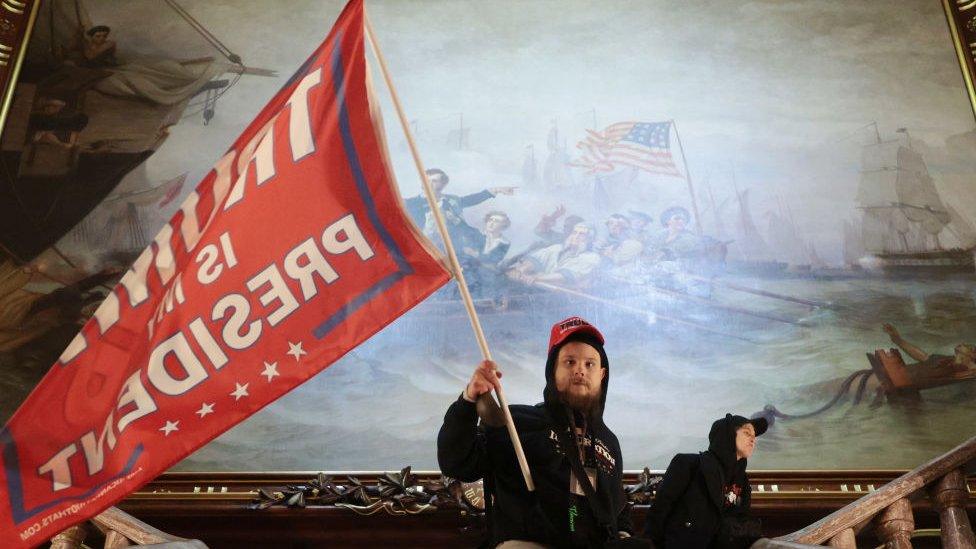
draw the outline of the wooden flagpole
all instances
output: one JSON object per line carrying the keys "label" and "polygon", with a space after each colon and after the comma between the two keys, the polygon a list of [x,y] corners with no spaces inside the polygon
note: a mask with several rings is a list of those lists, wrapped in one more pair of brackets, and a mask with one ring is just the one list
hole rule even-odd
{"label": "wooden flagpole", "polygon": [[679,149],[681,153],[684,167],[685,169],[685,175],[689,190],[695,217],[695,222],[698,235],[702,235],[702,228],[697,201],[691,177],[686,158],[677,128],[676,123],[673,119],[670,122],[675,131],[675,134]]}
{"label": "wooden flagpole", "polygon": [[[367,38],[377,58],[385,82],[389,91],[415,163],[428,203],[445,246],[449,261],[459,288],[462,299],[484,360],[492,360],[489,348],[453,245],[438,203],[431,187],[397,93],[391,79],[384,57],[376,39],[371,23],[364,9],[364,19]],[[534,491],[534,485],[525,455],[504,393],[499,382],[496,392],[525,482],[529,491]]]}

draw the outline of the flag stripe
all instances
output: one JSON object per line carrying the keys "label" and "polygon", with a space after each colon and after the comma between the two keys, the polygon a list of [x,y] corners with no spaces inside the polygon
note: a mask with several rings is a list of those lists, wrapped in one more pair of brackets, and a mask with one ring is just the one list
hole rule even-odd
{"label": "flag stripe", "polygon": [[591,174],[595,171],[613,171],[618,166],[631,166],[651,173],[683,177],[675,164],[670,148],[671,122],[655,122],[651,123],[628,121],[611,124],[601,131],[587,129],[585,137],[576,144],[581,154],[574,166],[589,168]]}

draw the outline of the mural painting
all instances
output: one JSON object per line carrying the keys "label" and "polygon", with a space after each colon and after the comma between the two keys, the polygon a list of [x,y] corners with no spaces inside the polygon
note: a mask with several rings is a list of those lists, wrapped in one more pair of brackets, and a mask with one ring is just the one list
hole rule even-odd
{"label": "mural painting", "polygon": [[[725,413],[762,414],[773,423],[752,466],[781,469],[910,468],[966,439],[976,407],[976,266],[976,129],[940,3],[892,2],[881,8],[801,2],[734,2],[561,7],[563,2],[372,2],[368,4],[467,277],[511,403],[541,400],[545,345],[552,322],[577,313],[602,329],[614,369],[606,420],[620,437],[626,469],[663,468],[675,451],[695,451],[710,420]],[[53,3],[35,39],[3,137],[3,268],[0,278],[2,409],[6,419],[118,277],[225,147],[276,89],[320,40],[342,4],[298,1],[288,12],[265,12],[260,2],[223,0],[185,9],[173,3],[81,1]],[[315,378],[180,463],[182,470],[348,470],[435,469],[434,437],[446,407],[460,393],[480,356],[453,283]],[[407,211],[422,232],[441,246],[404,139],[381,92],[391,153]]]}

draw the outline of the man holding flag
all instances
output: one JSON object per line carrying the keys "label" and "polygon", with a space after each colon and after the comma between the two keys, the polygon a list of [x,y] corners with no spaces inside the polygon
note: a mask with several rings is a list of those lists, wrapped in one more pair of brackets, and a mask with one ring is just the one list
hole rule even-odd
{"label": "man holding flag", "polygon": [[483,478],[489,525],[489,545],[508,549],[550,547],[609,547],[620,545],[647,547],[645,540],[631,539],[630,507],[622,490],[622,458],[617,438],[602,420],[609,379],[609,365],[601,332],[582,318],[572,317],[555,324],[551,329],[545,373],[546,385],[542,404],[510,407],[537,488],[529,491],[522,480],[511,440],[503,428],[478,424],[477,398],[493,389],[498,390],[501,374],[491,360],[480,363],[460,397],[449,407],[438,437],[438,460],[444,474],[469,483]]}
{"label": "man holding flag", "polygon": [[362,0],[350,1],[327,38],[247,128],[144,251],[0,433],[0,535],[5,547],[31,547],[112,505],[212,439],[316,374],[443,285],[450,277],[441,260],[407,220],[396,191],[367,84]]}

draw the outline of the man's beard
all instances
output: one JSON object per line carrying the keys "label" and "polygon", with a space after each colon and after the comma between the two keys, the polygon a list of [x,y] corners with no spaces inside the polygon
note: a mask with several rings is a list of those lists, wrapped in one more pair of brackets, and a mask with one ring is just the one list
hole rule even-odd
{"label": "man's beard", "polygon": [[576,393],[569,390],[558,391],[560,401],[572,409],[589,417],[596,409],[599,404],[600,396],[600,392],[588,392],[585,394]]}

